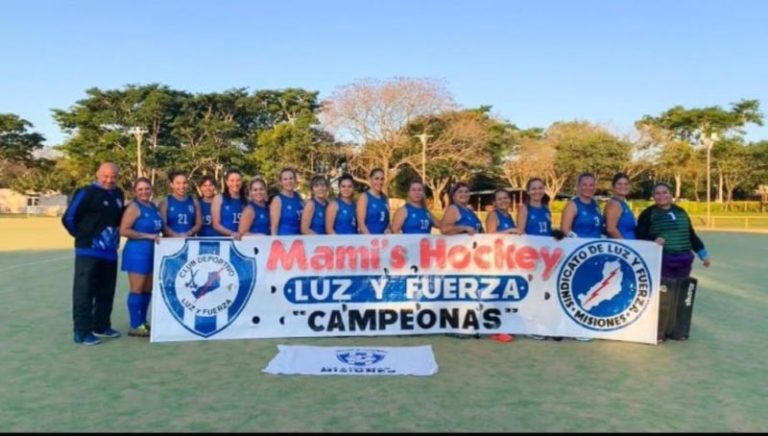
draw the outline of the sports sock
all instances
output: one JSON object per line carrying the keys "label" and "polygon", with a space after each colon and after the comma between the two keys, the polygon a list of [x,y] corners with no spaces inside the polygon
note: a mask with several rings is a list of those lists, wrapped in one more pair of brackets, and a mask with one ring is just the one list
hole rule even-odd
{"label": "sports sock", "polygon": [[141,323],[147,324],[148,310],[150,305],[152,293],[141,293],[142,300],[141,311]]}
{"label": "sports sock", "polygon": [[143,299],[142,294],[137,293],[133,292],[129,292],[127,303],[131,328],[134,329],[138,327],[142,324],[142,305]]}

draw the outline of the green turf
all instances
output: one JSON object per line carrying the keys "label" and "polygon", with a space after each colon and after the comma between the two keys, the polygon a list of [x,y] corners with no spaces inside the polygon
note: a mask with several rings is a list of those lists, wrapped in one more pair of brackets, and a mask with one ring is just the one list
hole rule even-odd
{"label": "green turf", "polygon": [[[545,343],[519,337],[510,345],[484,340],[459,340],[442,336],[380,338],[249,340],[149,344],[146,340],[125,337],[94,347],[77,346],[71,340],[71,284],[73,263],[69,250],[0,251],[0,297],[3,303],[0,342],[0,431],[571,431],[768,431],[765,363],[767,359],[768,304],[764,284],[766,235],[705,233],[703,237],[713,258],[713,268],[705,271],[698,263],[693,275],[700,278],[691,340],[654,346],[609,341]],[[260,373],[282,344],[390,346],[432,344],[440,370],[436,376],[414,378],[274,376]],[[113,318],[114,326],[125,331],[127,279],[121,273]]]}

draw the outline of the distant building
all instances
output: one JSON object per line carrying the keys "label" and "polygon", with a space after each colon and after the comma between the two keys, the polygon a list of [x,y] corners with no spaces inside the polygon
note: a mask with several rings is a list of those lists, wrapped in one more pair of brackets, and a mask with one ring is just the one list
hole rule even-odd
{"label": "distant building", "polygon": [[57,192],[47,193],[42,194],[36,193],[22,193],[9,189],[0,189],[0,214],[23,214],[53,216],[59,216],[63,214],[67,206],[67,196]]}

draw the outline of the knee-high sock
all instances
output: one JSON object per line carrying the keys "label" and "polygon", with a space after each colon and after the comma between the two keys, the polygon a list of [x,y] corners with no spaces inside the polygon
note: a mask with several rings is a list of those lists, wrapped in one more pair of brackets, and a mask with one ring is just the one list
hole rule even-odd
{"label": "knee-high sock", "polygon": [[142,305],[143,299],[142,294],[133,292],[129,292],[127,299],[127,303],[131,328],[134,329],[142,324]]}
{"label": "knee-high sock", "polygon": [[152,294],[151,292],[149,293],[145,293],[141,294],[142,298],[142,309],[141,313],[142,323],[147,324],[148,319],[147,321],[149,307],[151,300]]}

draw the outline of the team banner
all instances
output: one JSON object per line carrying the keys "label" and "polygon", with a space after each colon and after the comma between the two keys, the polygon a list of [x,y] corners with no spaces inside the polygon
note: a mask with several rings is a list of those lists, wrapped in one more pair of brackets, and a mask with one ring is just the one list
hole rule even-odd
{"label": "team banner", "polygon": [[271,360],[263,372],[278,375],[361,375],[365,376],[380,375],[396,375],[429,376],[438,373],[438,368],[431,345],[403,347],[335,347],[278,345],[278,355]]}
{"label": "team banner", "polygon": [[658,297],[661,263],[661,247],[648,241],[567,238],[559,241],[549,237],[485,234],[472,236],[400,235],[354,235],[277,237],[253,236],[237,241],[226,238],[163,238],[156,247],[151,340],[155,342],[218,339],[396,335],[444,333],[502,333],[610,339],[656,344]]}

